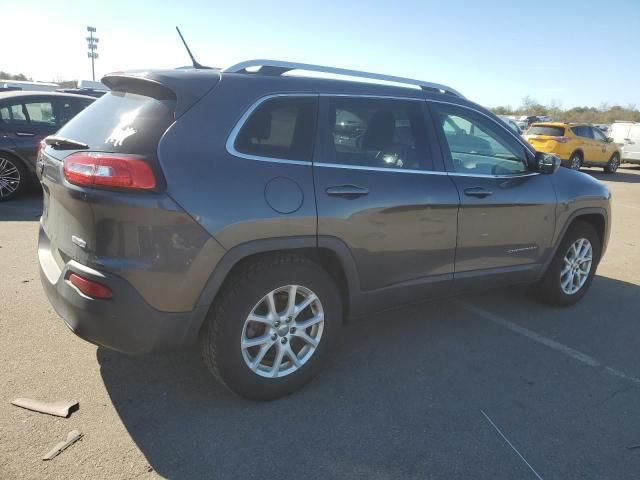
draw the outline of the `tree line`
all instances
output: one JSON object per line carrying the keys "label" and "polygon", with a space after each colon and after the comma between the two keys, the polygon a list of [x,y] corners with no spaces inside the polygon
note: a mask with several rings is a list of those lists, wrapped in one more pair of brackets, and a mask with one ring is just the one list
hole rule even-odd
{"label": "tree line", "polygon": [[1,71],[0,72],[0,79],[8,80],[25,81],[32,81],[32,79],[27,77],[23,74],[22,73],[18,74],[12,74],[7,72]]}
{"label": "tree line", "polygon": [[490,109],[496,114],[501,115],[539,115],[548,116],[558,121],[574,122],[579,123],[610,124],[617,120],[623,120],[640,122],[640,112],[633,103],[626,106],[602,104],[598,107],[575,107],[567,110],[563,109],[560,102],[553,100],[550,105],[545,105],[541,104],[529,96],[523,98],[521,106],[515,109],[510,106],[498,106]]}

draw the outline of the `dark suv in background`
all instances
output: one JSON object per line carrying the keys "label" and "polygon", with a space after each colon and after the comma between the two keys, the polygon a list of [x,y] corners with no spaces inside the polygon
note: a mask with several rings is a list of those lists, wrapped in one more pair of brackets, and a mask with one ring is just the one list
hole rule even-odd
{"label": "dark suv in background", "polygon": [[[561,168],[558,157],[537,152],[491,113],[444,85],[381,75],[273,61],[254,61],[221,70],[179,70],[111,74],[102,80],[112,90],[66,125],[39,153],[38,170],[45,196],[38,251],[42,283],[53,306],[77,335],[99,345],[131,354],[185,346],[199,339],[205,363],[217,379],[236,393],[254,399],[273,399],[299,388],[317,373],[343,322],[388,307],[469,289],[532,283],[543,301],[562,306],[574,304],[586,293],[606,246],[610,228],[610,193],[603,184],[582,173]],[[408,87],[283,75],[294,69],[401,83]]]}
{"label": "dark suv in background", "polygon": [[12,91],[10,92],[0,92],[0,201],[8,200],[18,195],[29,182],[35,179],[36,156],[39,144],[45,137],[54,133],[78,113],[93,102],[95,98],[84,96],[58,93],[25,91]]}

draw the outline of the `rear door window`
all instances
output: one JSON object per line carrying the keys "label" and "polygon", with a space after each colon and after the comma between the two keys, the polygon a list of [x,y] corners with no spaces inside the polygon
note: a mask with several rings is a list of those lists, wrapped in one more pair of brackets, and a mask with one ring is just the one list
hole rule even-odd
{"label": "rear door window", "polygon": [[332,163],[358,167],[392,168],[397,169],[433,169],[433,161],[427,153],[427,136],[421,102],[409,100],[336,97],[329,101],[329,155],[333,156]]}
{"label": "rear door window", "polygon": [[138,93],[111,91],[74,117],[58,132],[59,136],[67,138],[87,144],[91,150],[109,152],[146,155],[155,154],[161,137],[174,120],[175,99],[169,98],[156,98]]}
{"label": "rear door window", "polygon": [[306,161],[311,161],[313,153],[317,112],[317,96],[283,96],[266,100],[255,109],[242,126],[235,140],[234,147],[237,152],[248,155],[262,157]]}
{"label": "rear door window", "polygon": [[28,102],[24,104],[28,115],[30,124],[34,126],[56,126],[56,119],[54,115],[53,103],[50,101],[38,101],[36,102]]}
{"label": "rear door window", "polygon": [[572,131],[578,136],[585,138],[593,138],[593,136],[590,128],[585,126],[575,126],[577,127],[572,127]]}

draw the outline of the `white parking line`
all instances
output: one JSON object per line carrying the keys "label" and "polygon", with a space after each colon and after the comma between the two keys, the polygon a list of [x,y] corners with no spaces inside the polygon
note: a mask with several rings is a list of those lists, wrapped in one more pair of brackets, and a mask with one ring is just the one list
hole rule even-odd
{"label": "white parking line", "polygon": [[543,480],[542,478],[510,441],[496,425],[486,413],[482,409],[480,411],[493,427],[504,440],[511,448],[520,458],[527,466],[539,480]]}
{"label": "white parking line", "polygon": [[579,361],[582,363],[592,367],[602,367],[605,373],[630,382],[640,387],[640,379],[632,375],[627,374],[612,367],[604,365],[597,359],[547,337],[502,318],[481,308],[459,299],[452,300],[468,311],[474,313],[483,318],[544,345]]}

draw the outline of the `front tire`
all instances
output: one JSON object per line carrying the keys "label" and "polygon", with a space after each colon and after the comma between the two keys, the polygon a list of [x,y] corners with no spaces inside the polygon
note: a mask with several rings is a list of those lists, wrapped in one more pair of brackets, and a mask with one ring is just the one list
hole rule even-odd
{"label": "front tire", "polygon": [[579,152],[573,152],[569,160],[569,168],[573,170],[579,171],[583,163],[583,158],[581,153]]}
{"label": "front tire", "polygon": [[620,164],[620,157],[618,153],[614,153],[611,158],[607,164],[604,168],[604,172],[611,174],[615,173],[617,170]]}
{"label": "front tire", "polygon": [[0,201],[7,201],[12,199],[19,195],[25,187],[28,181],[26,169],[20,160],[10,155],[4,154],[0,154]]}
{"label": "front tire", "polygon": [[545,274],[535,287],[538,298],[545,303],[555,306],[565,307],[575,304],[585,295],[591,284],[601,255],[601,244],[600,239],[595,230],[590,224],[582,221],[576,221],[568,230]]}
{"label": "front tire", "polygon": [[270,400],[290,394],[305,385],[319,372],[341,324],[342,304],[339,292],[332,278],[322,267],[305,257],[294,255],[264,256],[241,266],[233,272],[222,288],[209,314],[200,337],[201,352],[206,365],[217,380],[238,395],[254,400]]}

